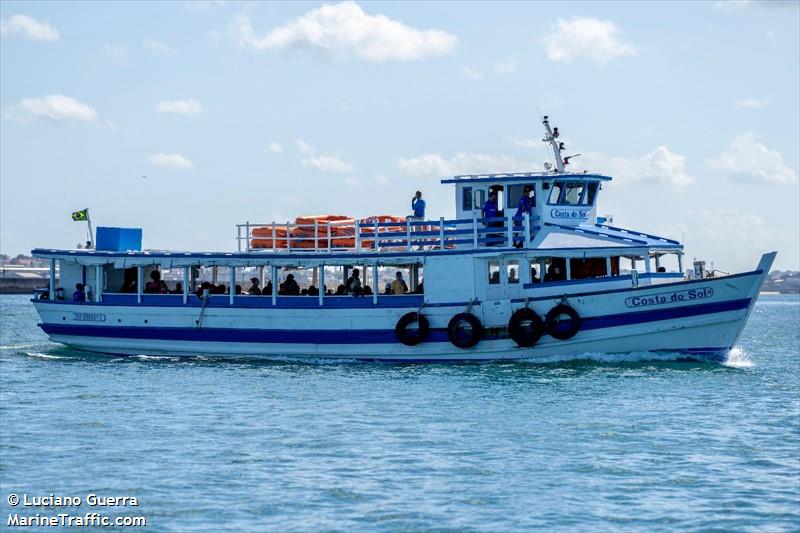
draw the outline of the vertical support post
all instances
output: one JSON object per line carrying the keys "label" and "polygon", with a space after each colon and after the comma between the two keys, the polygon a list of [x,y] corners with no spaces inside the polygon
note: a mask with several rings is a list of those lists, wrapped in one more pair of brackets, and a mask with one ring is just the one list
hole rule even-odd
{"label": "vertical support post", "polygon": [[287,220],[286,227],[286,233],[287,251],[291,251],[291,223]]}
{"label": "vertical support post", "polygon": [[571,260],[570,256],[565,258],[566,270],[566,280],[569,280],[568,281],[572,279],[571,274]]}
{"label": "vertical support post", "polygon": [[263,265],[262,264],[259,268],[259,285],[262,291],[265,286],[265,269]]}
{"label": "vertical support post", "polygon": [[[240,253],[242,251],[241,240],[241,226],[237,224],[237,248]],[[249,241],[249,236],[248,239]]]}
{"label": "vertical support post", "polygon": [[525,240],[524,247],[526,250],[529,246],[531,241],[530,213],[523,213],[524,235]]}
{"label": "vertical support post", "polygon": [[546,261],[543,257],[539,260],[540,270],[539,275],[540,279],[540,283],[542,283],[545,281],[546,269]]}
{"label": "vertical support post", "polygon": [[95,270],[95,302],[102,302],[102,293],[104,288],[103,271],[103,265],[96,265]]}
{"label": "vertical support post", "polygon": [[681,273],[684,274],[683,265],[683,255],[682,251],[677,253],[678,261],[678,268]]}
{"label": "vertical support post", "polygon": [[631,256],[630,258],[631,264],[631,270],[636,270],[637,268],[637,261],[635,256]]}
{"label": "vertical support post", "polygon": [[318,220],[314,220],[314,248],[315,252],[319,251],[318,243],[319,233],[319,224]]}
{"label": "vertical support post", "polygon": [[507,247],[512,249],[513,245],[513,215],[506,215],[507,233]]}
{"label": "vertical support post", "polygon": [[[248,220],[246,223],[246,251],[249,252],[251,251],[250,231],[250,224]],[[241,251],[241,246],[239,247],[240,251]]]}
{"label": "vertical support post", "polygon": [[372,297],[373,301],[373,305],[378,305],[378,296],[379,292],[378,283],[378,266],[377,261],[373,266],[372,285],[373,293]]}
{"label": "vertical support post", "polygon": [[379,229],[379,223],[377,219],[376,220],[374,224],[374,247],[375,251],[379,251],[379,235],[378,237]]}
{"label": "vertical support post", "polygon": [[49,278],[49,300],[54,301],[56,297],[55,290],[55,278],[56,274],[55,270],[56,262],[55,258],[51,257],[50,259]]}
{"label": "vertical support post", "polygon": [[645,269],[646,273],[650,274],[651,272],[651,259],[648,251],[645,256],[644,260],[645,264]]}
{"label": "vertical support post", "polygon": [[411,242],[411,225],[410,220],[408,217],[406,220],[406,237],[407,251],[411,251],[412,247]]}
{"label": "vertical support post", "polygon": [[272,249],[275,250],[276,248],[276,224],[273,220],[272,227]]}
{"label": "vertical support post", "polygon": [[657,272],[660,266],[660,259],[661,255],[657,253],[655,254],[654,254],[656,270]]}
{"label": "vertical support post", "polygon": [[277,268],[274,264],[271,267],[271,272],[272,292],[271,294],[272,306],[276,306],[277,302],[277,290],[278,286],[277,273]]}
{"label": "vertical support post", "polygon": [[184,305],[188,303],[189,286],[191,282],[190,275],[190,267],[183,267],[183,284],[182,299]]}
{"label": "vertical support post", "polygon": [[229,305],[234,306],[235,289],[236,275],[236,271],[235,267],[231,265],[229,268]]}
{"label": "vertical support post", "polygon": [[143,266],[137,266],[137,303],[142,303],[143,285]]}
{"label": "vertical support post", "polygon": [[361,246],[360,223],[358,219],[357,218],[354,223],[355,238],[354,243],[355,241],[355,250],[360,252]]}
{"label": "vertical support post", "polygon": [[321,308],[323,305],[323,300],[325,291],[324,276],[324,264],[322,264],[317,267],[318,269],[319,287],[318,303]]}
{"label": "vertical support post", "polygon": [[216,265],[212,267],[212,283],[217,286],[218,280],[218,265],[217,267]]}
{"label": "vertical support post", "polygon": [[479,244],[478,221],[477,216],[477,212],[473,210],[473,248],[477,249]]}
{"label": "vertical support post", "polygon": [[612,257],[608,256],[604,259],[606,259],[606,272],[607,270],[606,276],[612,276],[612,267],[611,258]]}
{"label": "vertical support post", "polygon": [[444,250],[445,244],[445,243],[444,217],[440,217],[439,237],[440,239],[440,249]]}
{"label": "vertical support post", "polygon": [[330,251],[332,246],[332,241],[331,224],[329,221],[327,224],[327,250]]}

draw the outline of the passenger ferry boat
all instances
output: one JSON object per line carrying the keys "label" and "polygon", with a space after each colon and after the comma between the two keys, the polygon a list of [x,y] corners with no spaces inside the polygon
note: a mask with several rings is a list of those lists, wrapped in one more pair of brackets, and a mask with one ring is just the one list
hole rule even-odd
{"label": "passenger ferry boat", "polygon": [[[678,241],[610,225],[597,216],[597,202],[608,176],[567,171],[558,132],[544,116],[545,141],[552,149],[555,166],[547,164],[545,172],[463,175],[441,180],[453,188],[456,210],[455,219],[303,217],[293,223],[245,224],[237,225],[238,252],[198,252],[142,250],[139,243],[124,243],[125,229],[103,229],[106,239],[94,249],[74,250],[34,249],[33,256],[50,259],[50,283],[32,299],[44,330],[53,341],[84,350],[103,353],[193,356],[336,358],[395,361],[529,359],[582,355],[588,352],[677,352],[690,359],[722,361],[737,341],[777,253],[765,253],[753,271],[708,278],[702,270],[692,279],[684,275],[683,246]],[[180,277],[180,292],[151,294],[146,288],[154,270]],[[492,192],[498,197],[498,217],[483,219],[481,207]],[[364,290],[349,295],[340,288],[357,268]],[[531,213],[513,214],[527,186],[531,188]],[[409,292],[384,290],[400,271]],[[250,277],[255,277],[266,294],[246,294]],[[74,301],[71,294],[78,283],[85,285],[86,301]],[[299,286],[286,282],[289,275],[312,284],[299,295]],[[227,283],[226,295],[212,288]],[[244,294],[237,293],[236,284],[244,284]]]}

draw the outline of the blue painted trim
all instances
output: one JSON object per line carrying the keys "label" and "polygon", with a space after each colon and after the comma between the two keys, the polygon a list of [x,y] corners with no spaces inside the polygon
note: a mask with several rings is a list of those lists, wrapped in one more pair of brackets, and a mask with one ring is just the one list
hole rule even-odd
{"label": "blue painted trim", "polygon": [[[607,283],[619,281],[624,281],[633,279],[631,275],[622,275],[618,276],[607,276],[592,278],[577,279],[562,281],[548,281],[522,284],[524,289],[538,289],[557,286],[570,285],[600,283]],[[675,272],[659,273],[651,273],[639,274],[639,279],[666,278],[664,279],[678,278],[683,279],[684,274]],[[658,284],[659,288],[665,284]]]}
{"label": "blue painted trim", "polygon": [[601,227],[607,228],[612,230],[630,234],[638,236],[641,236],[661,241],[665,241],[672,244],[680,244],[680,242],[676,240],[669,239],[664,237],[653,235],[642,232],[616,227],[604,224],[595,224],[596,226]]}
{"label": "blue painted trim", "polygon": [[[758,269],[753,271],[735,274],[718,278],[705,279],[701,280],[683,280],[678,282],[664,283],[635,287],[627,287],[615,289],[566,294],[568,298],[572,298],[586,296],[592,296],[622,292],[640,291],[654,289],[659,289],[681,285],[681,286],[705,284],[726,281],[733,278],[746,276],[759,275],[763,273],[762,269]],[[511,299],[512,303],[540,301],[553,299],[561,296],[553,295],[549,296]],[[542,286],[552,286],[553,282],[545,282]],[[540,284],[533,284],[534,288]]]}
{"label": "blue painted trim", "polygon": [[624,242],[629,242],[642,245],[648,245],[648,242],[636,239],[618,236],[606,233],[590,230],[580,226],[566,226],[554,223],[546,222],[545,226],[555,227],[564,230],[571,231],[577,233],[584,233],[588,235],[593,235]]}
{"label": "blue painted trim", "polygon": [[[210,328],[178,328],[82,325],[53,323],[55,324],[38,324],[47,334],[56,335],[187,341],[220,342],[338,344],[394,344],[398,342],[394,330],[289,330]],[[673,308],[632,312],[614,315],[583,318],[581,331],[615,327],[745,309],[751,304],[750,298]],[[427,342],[449,342],[445,328],[430,329]],[[497,339],[507,338],[503,333],[485,337]]]}

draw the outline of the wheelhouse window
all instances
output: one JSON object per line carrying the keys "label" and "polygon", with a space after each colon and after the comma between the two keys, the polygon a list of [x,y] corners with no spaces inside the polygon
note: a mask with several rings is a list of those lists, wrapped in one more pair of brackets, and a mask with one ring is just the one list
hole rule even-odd
{"label": "wheelhouse window", "polygon": [[558,204],[561,193],[563,186],[563,182],[554,182],[551,189],[548,201],[551,204]]}
{"label": "wheelhouse window", "polygon": [[482,189],[474,190],[474,198],[473,209],[482,209],[483,206],[486,200],[486,191]]}
{"label": "wheelhouse window", "polygon": [[566,182],[560,203],[564,205],[579,205],[584,187],[584,182]]}
{"label": "wheelhouse window", "polygon": [[581,204],[590,206],[594,204],[596,196],[599,186],[599,182],[592,182],[587,185]]}
{"label": "wheelhouse window", "polygon": [[464,211],[473,210],[473,191],[472,187],[464,187],[462,190],[462,207]]}

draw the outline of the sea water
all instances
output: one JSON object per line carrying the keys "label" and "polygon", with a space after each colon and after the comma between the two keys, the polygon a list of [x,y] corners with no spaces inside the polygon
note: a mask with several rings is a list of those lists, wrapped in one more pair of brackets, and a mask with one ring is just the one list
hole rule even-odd
{"label": "sea water", "polygon": [[[601,530],[751,530],[796,531],[800,528],[800,301],[797,296],[760,297],[736,350],[725,364],[680,363],[675,356],[588,354],[576,360],[471,364],[394,364],[227,360],[200,357],[187,360],[143,355],[124,358],[93,355],[50,344],[37,326],[37,317],[27,296],[1,296],[0,399],[0,529],[6,530],[9,515],[87,514],[144,516],[151,531],[424,531]],[[9,497],[82,498],[81,506],[10,506]],[[137,505],[89,506],[86,497],[135,498]]]}

